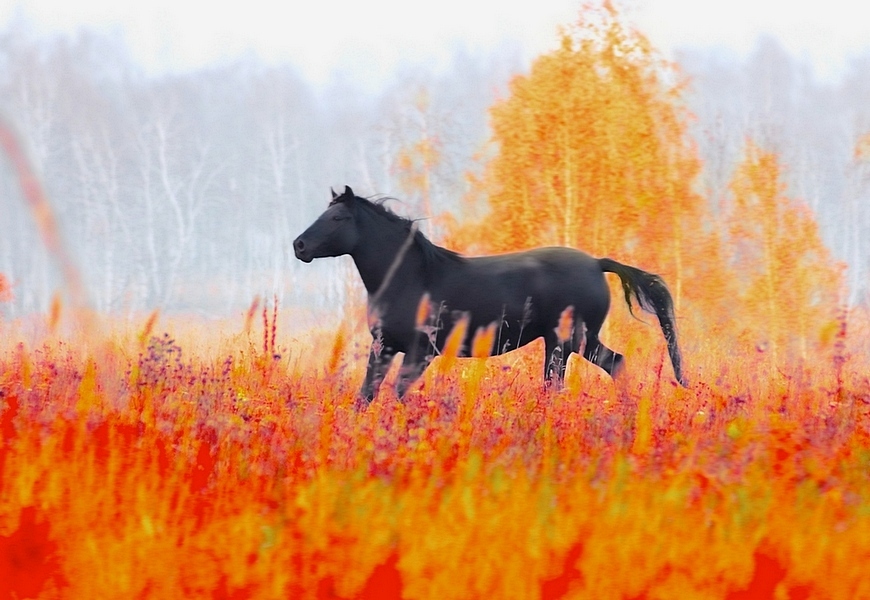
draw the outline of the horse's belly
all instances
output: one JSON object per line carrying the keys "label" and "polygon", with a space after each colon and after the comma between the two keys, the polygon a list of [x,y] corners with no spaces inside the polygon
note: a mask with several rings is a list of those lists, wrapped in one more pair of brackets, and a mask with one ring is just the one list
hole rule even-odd
{"label": "horse's belly", "polygon": [[557,325],[564,310],[570,306],[572,317],[597,331],[609,308],[609,291],[600,268],[585,258],[566,253],[558,260],[540,260],[531,255],[516,254],[516,260],[481,262],[478,269],[472,269],[445,282],[437,294],[439,303],[448,318],[443,320],[448,330],[462,316],[469,316],[469,335],[494,323],[497,341],[494,353],[501,354],[526,344],[548,333]]}

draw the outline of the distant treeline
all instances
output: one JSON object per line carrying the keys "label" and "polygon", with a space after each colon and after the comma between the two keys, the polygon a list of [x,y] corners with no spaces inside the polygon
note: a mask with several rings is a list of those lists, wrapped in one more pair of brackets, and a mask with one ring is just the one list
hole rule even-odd
{"label": "distant treeline", "polygon": [[[409,65],[375,93],[337,78],[322,88],[307,83],[292,66],[269,66],[252,57],[190,72],[150,76],[143,73],[119,38],[86,31],[74,37],[39,37],[20,27],[0,33],[0,112],[22,137],[51,200],[67,246],[83,272],[92,305],[99,310],[123,313],[155,308],[224,317],[246,308],[254,296],[278,296],[283,305],[336,306],[353,290],[347,261],[301,266],[293,257],[289,243],[327,204],[330,186],[352,185],[358,193],[396,196],[393,209],[404,214],[429,217],[457,209],[469,189],[467,176],[480,170],[482,158],[492,153],[487,109],[507,93],[509,78],[527,68],[517,48],[509,45],[482,57],[458,50],[449,71]],[[803,64],[770,41],[762,41],[746,62],[724,60],[702,50],[681,53],[680,66],[689,79],[683,99],[697,119],[691,130],[705,166],[696,186],[716,207],[728,202],[730,180],[748,137],[779,154],[786,168],[787,194],[804,199],[817,215],[833,253],[848,263],[851,301],[866,299],[870,250],[870,158],[862,149],[870,132],[870,56],[855,61],[839,83],[819,83]],[[0,270],[12,284],[12,300],[0,305],[6,318],[46,310],[61,280],[44,247],[5,157],[0,160]]]}

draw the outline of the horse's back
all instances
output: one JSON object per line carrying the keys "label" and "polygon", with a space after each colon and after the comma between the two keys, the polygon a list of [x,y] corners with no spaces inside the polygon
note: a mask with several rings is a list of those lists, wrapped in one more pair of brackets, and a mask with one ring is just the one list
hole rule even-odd
{"label": "horse's back", "polygon": [[519,321],[534,320],[543,335],[566,307],[573,306],[577,317],[597,328],[604,319],[609,308],[610,294],[603,273],[596,259],[578,250],[561,247],[550,247],[498,255],[468,258],[464,263],[445,274],[434,298],[443,301],[451,310],[468,311],[477,325],[483,325],[504,315],[503,319]]}
{"label": "horse's back", "polygon": [[579,292],[596,292],[598,287],[604,283],[603,273],[596,259],[581,251],[563,247],[546,247],[521,252],[473,258],[468,260],[467,271],[472,276],[470,280],[496,287],[508,287],[525,293],[536,292],[535,296],[561,296],[566,293]]}

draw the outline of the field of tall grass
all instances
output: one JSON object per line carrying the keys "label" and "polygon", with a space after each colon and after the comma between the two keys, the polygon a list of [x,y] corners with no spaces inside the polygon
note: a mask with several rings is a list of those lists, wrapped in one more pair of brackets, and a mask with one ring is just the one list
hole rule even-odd
{"label": "field of tall grass", "polygon": [[678,388],[667,368],[664,342],[626,349],[629,370],[618,383],[573,357],[564,390],[552,393],[541,386],[539,345],[494,359],[438,359],[402,405],[388,386],[366,412],[353,408],[365,361],[364,331],[349,324],[295,334],[277,326],[278,310],[264,310],[222,325],[169,322],[155,315],[131,328],[89,316],[90,335],[46,327],[38,335],[5,323],[0,355],[0,598],[659,598],[870,598],[870,389],[867,357],[858,352],[868,332],[863,314],[844,318],[832,360],[797,364],[791,371],[769,371],[759,348],[740,356],[721,354],[715,337],[686,344],[691,388]]}

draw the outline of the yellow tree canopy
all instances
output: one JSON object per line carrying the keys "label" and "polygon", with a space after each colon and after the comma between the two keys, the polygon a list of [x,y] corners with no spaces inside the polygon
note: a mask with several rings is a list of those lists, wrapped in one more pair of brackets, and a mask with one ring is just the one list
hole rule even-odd
{"label": "yellow tree canopy", "polygon": [[[660,59],[642,35],[623,24],[615,10],[607,4],[599,8],[585,8],[578,23],[562,33],[560,48],[535,60],[528,74],[512,79],[508,96],[491,109],[493,152],[480,176],[472,179],[472,198],[486,199],[486,211],[480,218],[449,223],[448,245],[470,253],[496,253],[550,245],[575,247],[596,256],[608,256],[663,276],[675,298],[679,327],[691,337],[715,336],[746,350],[756,344],[798,349],[804,357],[816,341],[825,341],[834,329],[840,277],[822,242],[812,213],[784,197],[777,158],[750,145],[745,163],[736,170],[732,186],[733,206],[725,214],[713,215],[708,202],[694,188],[701,163],[686,131],[690,116],[682,102],[678,70]],[[795,355],[783,352],[783,361]]]}
{"label": "yellow tree canopy", "polygon": [[760,342],[769,346],[775,360],[795,358],[798,354],[805,359],[810,351],[817,351],[820,344],[829,345],[837,328],[836,313],[843,282],[841,268],[831,257],[821,238],[816,220],[808,207],[787,197],[781,178],[781,166],[777,155],[763,150],[749,141],[744,157],[731,182],[732,206],[729,218],[731,265],[741,283],[739,300],[741,311]]}
{"label": "yellow tree canopy", "polygon": [[447,243],[473,253],[501,252],[550,245],[565,245],[660,273],[668,281],[678,306],[695,293],[683,282],[701,273],[707,277],[706,299],[726,297],[721,255],[720,245],[704,199],[692,189],[701,164],[687,134],[688,113],[680,103],[681,88],[676,70],[658,57],[642,35],[624,25],[612,7],[586,8],[577,24],[562,33],[560,48],[535,60],[528,75],[518,76],[511,81],[509,96],[490,109],[495,153],[473,186],[477,196],[486,198],[488,211],[481,222],[468,221],[454,230]]}

